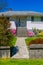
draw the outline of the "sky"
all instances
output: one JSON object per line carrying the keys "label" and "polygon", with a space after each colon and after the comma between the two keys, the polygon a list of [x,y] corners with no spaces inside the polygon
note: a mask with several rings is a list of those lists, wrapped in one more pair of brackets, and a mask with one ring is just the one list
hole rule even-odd
{"label": "sky", "polygon": [[12,8],[12,10],[17,11],[34,11],[39,12],[43,12],[43,0],[6,0],[8,4],[7,6],[8,8]]}

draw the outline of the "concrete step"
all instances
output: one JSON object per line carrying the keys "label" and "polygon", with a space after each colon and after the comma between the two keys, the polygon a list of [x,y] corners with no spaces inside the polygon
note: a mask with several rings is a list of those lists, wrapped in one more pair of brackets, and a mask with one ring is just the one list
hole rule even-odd
{"label": "concrete step", "polygon": [[18,27],[17,30],[17,36],[21,37],[24,36],[24,37],[27,36],[27,31],[26,27]]}

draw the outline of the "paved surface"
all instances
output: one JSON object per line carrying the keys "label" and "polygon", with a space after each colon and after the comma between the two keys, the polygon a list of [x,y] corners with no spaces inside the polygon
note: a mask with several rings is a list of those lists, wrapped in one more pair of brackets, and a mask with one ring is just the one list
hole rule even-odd
{"label": "paved surface", "polygon": [[25,41],[25,37],[17,37],[17,41],[15,47],[16,48],[19,50],[16,52],[17,53],[13,55],[12,58],[29,58],[29,54],[27,49]]}

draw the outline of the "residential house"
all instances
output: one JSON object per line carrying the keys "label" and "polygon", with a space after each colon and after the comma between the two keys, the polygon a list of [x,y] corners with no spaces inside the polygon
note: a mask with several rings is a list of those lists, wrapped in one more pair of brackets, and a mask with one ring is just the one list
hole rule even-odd
{"label": "residential house", "polygon": [[[11,19],[9,20],[13,22],[14,22],[16,26],[17,32],[17,36],[27,36],[27,32],[28,30],[32,30],[32,28],[41,29],[43,30],[43,13],[30,11],[10,11],[6,12],[0,12],[0,16],[3,14]],[[13,26],[14,26],[14,25],[13,24]]]}

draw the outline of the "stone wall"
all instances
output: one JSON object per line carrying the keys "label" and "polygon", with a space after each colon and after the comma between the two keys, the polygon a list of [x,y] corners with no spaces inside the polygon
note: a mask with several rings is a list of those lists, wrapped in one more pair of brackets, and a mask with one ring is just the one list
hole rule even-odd
{"label": "stone wall", "polygon": [[10,58],[10,47],[8,46],[0,46],[0,58]]}
{"label": "stone wall", "polygon": [[29,53],[29,58],[33,58],[31,59],[35,58],[39,59],[43,59],[43,44],[33,44],[28,47]]}

